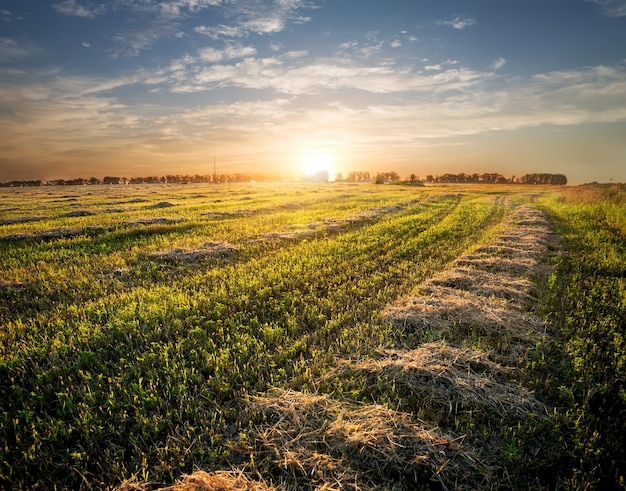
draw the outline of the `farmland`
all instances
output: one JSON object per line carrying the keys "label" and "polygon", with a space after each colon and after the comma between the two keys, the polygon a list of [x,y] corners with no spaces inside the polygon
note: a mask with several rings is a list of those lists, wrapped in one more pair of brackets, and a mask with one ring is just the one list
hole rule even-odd
{"label": "farmland", "polygon": [[401,186],[339,183],[295,184],[97,186],[2,189],[0,216],[0,489],[153,489],[180,481],[218,481],[245,489],[607,489],[625,486],[626,374],[626,190],[618,185],[569,188],[518,186]]}

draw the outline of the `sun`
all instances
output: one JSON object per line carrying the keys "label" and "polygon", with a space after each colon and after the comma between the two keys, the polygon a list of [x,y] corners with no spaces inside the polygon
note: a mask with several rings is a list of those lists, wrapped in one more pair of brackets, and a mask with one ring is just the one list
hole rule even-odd
{"label": "sun", "polygon": [[305,175],[310,176],[320,172],[327,172],[330,177],[332,174],[333,157],[323,153],[308,153],[310,154],[303,155],[301,159],[301,165],[302,171]]}

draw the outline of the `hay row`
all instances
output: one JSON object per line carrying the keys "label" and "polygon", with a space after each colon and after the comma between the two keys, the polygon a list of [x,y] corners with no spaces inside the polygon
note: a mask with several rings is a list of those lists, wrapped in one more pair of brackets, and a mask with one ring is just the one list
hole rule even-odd
{"label": "hay row", "polygon": [[408,203],[400,204],[382,207],[376,207],[346,218],[327,218],[320,221],[310,222],[306,224],[296,224],[289,227],[292,230],[281,232],[270,232],[262,234],[259,238],[262,241],[289,240],[299,240],[315,238],[323,234],[333,234],[342,232],[349,226],[361,223],[365,221],[380,217],[384,215],[401,212]]}
{"label": "hay row", "polygon": [[120,224],[107,227],[93,226],[89,226],[81,228],[75,228],[63,227],[46,230],[35,233],[29,233],[11,234],[0,236],[0,241],[9,242],[19,242],[42,241],[77,237],[84,234],[92,235],[115,231],[120,227],[127,228],[132,227],[156,225],[164,225],[182,222],[183,218],[169,218],[155,217],[153,218],[142,218],[132,221],[121,222]]}
{"label": "hay row", "polygon": [[188,250],[178,248],[173,250],[157,252],[149,256],[152,260],[174,263],[196,264],[200,261],[210,259],[224,259],[233,257],[238,252],[238,248],[228,243],[210,242],[206,242],[201,248]]}
{"label": "hay row", "polygon": [[503,233],[488,244],[478,247],[474,253],[462,256],[456,260],[452,268],[432,278],[421,285],[417,295],[403,299],[383,312],[383,318],[401,329],[426,337],[454,340],[486,338],[501,355],[520,356],[527,347],[536,344],[546,333],[541,318],[526,312],[538,302],[531,279],[546,273],[547,267],[541,260],[556,244],[556,240],[547,223],[540,213],[531,207],[525,205],[512,214]]}
{"label": "hay row", "polygon": [[50,218],[42,216],[20,216],[22,217],[8,218],[0,220],[0,225],[9,225],[26,223],[46,220]]}
{"label": "hay row", "polygon": [[431,342],[411,351],[395,350],[386,350],[380,353],[381,357],[357,362],[343,360],[325,377],[330,378],[340,377],[345,380],[351,380],[367,395],[375,399],[393,386],[403,408],[415,412],[429,413],[436,417],[439,425],[453,425],[459,416],[465,414],[468,421],[495,424],[534,417],[544,420],[548,413],[546,406],[536,399],[530,391],[507,381],[512,369],[493,362],[487,353],[467,348],[455,348],[440,342]]}
{"label": "hay row", "polygon": [[[189,475],[184,475],[179,482],[171,486],[160,488],[160,491],[271,491],[277,489],[262,482],[249,478],[241,472],[233,471],[223,471],[211,472],[197,471]],[[152,489],[147,484],[129,481],[122,484],[116,488],[116,491],[146,491]]]}
{"label": "hay row", "polygon": [[462,440],[443,433],[435,426],[427,426],[408,413],[389,409],[376,404],[360,405],[335,399],[325,395],[314,395],[277,389],[255,399],[251,404],[252,414],[264,422],[256,428],[256,443],[260,445],[263,464],[275,468],[285,483],[297,483],[297,489],[382,489],[400,483],[411,488],[421,488],[430,480],[444,487],[464,488],[457,481],[461,477],[467,488],[475,488],[489,481],[488,469],[482,464],[477,452],[467,446]]}

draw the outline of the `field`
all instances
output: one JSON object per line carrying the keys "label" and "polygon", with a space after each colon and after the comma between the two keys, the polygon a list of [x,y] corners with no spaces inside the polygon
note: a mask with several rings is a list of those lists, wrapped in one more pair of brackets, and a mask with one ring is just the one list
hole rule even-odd
{"label": "field", "polygon": [[0,489],[93,489],[144,490],[176,485],[170,489],[358,490],[365,489],[623,489],[626,485],[626,329],[626,187],[595,185],[574,188],[535,186],[414,186],[358,184],[290,184],[97,186],[2,189],[0,209]]}

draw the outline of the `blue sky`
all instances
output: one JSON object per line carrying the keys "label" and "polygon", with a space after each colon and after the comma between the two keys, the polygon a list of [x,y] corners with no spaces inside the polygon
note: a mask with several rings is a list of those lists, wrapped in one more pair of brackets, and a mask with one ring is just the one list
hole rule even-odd
{"label": "blue sky", "polygon": [[499,172],[508,176],[536,172],[566,173],[572,183],[626,181],[626,0],[385,0],[109,0],[1,0],[0,9],[0,180],[210,173],[216,151],[220,172],[300,172],[304,166],[345,173],[352,170],[395,171],[403,176],[466,172]]}

